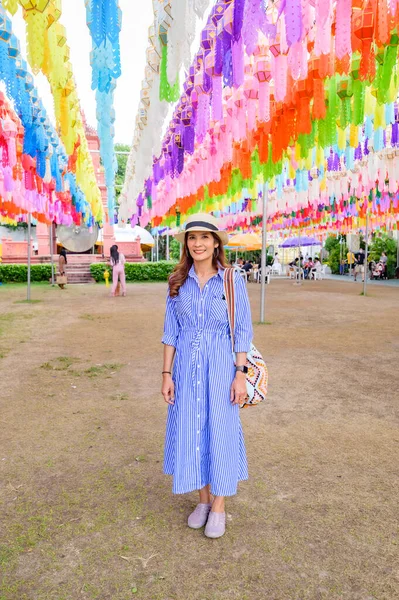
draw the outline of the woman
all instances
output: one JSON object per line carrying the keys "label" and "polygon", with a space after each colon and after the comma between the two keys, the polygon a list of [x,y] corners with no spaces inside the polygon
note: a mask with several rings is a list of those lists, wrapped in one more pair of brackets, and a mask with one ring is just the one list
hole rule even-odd
{"label": "woman", "polygon": [[246,399],[246,356],[252,342],[252,327],[250,309],[245,282],[239,273],[235,273],[236,318],[234,358],[232,352],[226,300],[224,294],[223,279],[226,266],[223,246],[228,243],[227,233],[218,229],[216,218],[206,214],[197,214],[188,218],[184,232],[176,235],[176,239],[184,245],[181,260],[170,277],[163,338],[164,352],[162,395],[169,405],[166,429],[164,472],[173,476],[173,493],[179,494],[199,490],[199,503],[188,519],[188,526],[197,530],[206,524],[205,535],[211,538],[221,537],[225,531],[225,496],[236,495],[238,481],[248,479],[246,454],[238,407]]}
{"label": "woman", "polygon": [[315,257],[314,261],[313,266],[310,270],[309,274],[309,278],[311,279],[315,277],[316,272],[321,271],[321,263],[318,257]]}
{"label": "woman", "polygon": [[118,245],[113,245],[110,249],[110,263],[113,269],[113,283],[111,292],[111,296],[115,296],[117,285],[119,280],[121,285],[122,291],[122,296],[126,296],[126,281],[124,265],[125,265],[125,258],[123,254],[118,252]]}
{"label": "woman", "polygon": [[[66,251],[63,247],[60,251],[59,260],[59,273],[62,277],[66,275],[65,266],[67,263],[67,258]],[[66,284],[62,283],[57,284],[59,285],[60,289],[64,289]]]}

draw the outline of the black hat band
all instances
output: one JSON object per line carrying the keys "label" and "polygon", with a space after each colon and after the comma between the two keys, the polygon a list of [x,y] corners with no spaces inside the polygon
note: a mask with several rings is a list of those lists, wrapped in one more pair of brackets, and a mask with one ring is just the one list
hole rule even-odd
{"label": "black hat band", "polygon": [[185,229],[185,232],[188,232],[189,229],[194,229],[197,227],[202,227],[208,229],[212,231],[219,231],[218,227],[212,224],[202,221],[193,221],[188,224]]}

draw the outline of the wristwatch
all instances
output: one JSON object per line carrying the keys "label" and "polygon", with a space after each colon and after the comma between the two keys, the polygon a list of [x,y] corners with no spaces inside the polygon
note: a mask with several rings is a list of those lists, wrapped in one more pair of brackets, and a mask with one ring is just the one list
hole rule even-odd
{"label": "wristwatch", "polygon": [[243,372],[245,374],[249,373],[248,372],[248,367],[246,366],[236,366],[236,372],[239,371],[239,372]]}

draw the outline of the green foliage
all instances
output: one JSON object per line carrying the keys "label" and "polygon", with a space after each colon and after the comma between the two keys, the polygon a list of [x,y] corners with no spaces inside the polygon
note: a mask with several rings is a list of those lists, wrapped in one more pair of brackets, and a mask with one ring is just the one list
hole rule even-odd
{"label": "green foliage", "polygon": [[[339,274],[340,270],[340,264],[341,248],[340,239],[346,241],[346,237],[341,235],[337,236],[329,236],[325,243],[325,248],[329,254],[328,258],[327,263],[330,267],[333,274]],[[342,246],[342,255],[345,260],[346,258],[348,250],[345,242]]]}
{"label": "green foliage", "polygon": [[382,252],[386,253],[388,258],[387,267],[388,278],[392,278],[394,277],[397,259],[397,242],[393,238],[389,237],[386,233],[383,233],[377,237],[375,237],[369,249],[369,256],[373,261],[378,262],[381,256]]}
{"label": "green foliage", "polygon": [[325,243],[325,248],[327,252],[331,253],[333,249],[340,246],[340,236],[336,237],[337,236],[328,236]]}
{"label": "green foliage", "polygon": [[180,243],[174,238],[170,238],[170,243],[169,248],[170,258],[174,261],[179,261],[180,259]]}
{"label": "green foliage", "polygon": [[[340,248],[339,244],[335,246],[330,250],[328,260],[327,262],[330,267],[333,274],[339,274],[340,270],[339,268],[340,266]],[[346,246],[344,246],[344,257],[346,257]]]}
{"label": "green foliage", "polygon": [[[19,264],[0,264],[0,282],[5,283],[23,283],[27,282],[27,265]],[[36,264],[31,266],[31,282],[48,281],[51,279],[51,264]]]}
{"label": "green foliage", "polygon": [[[138,263],[126,263],[125,266],[126,279],[128,282],[159,281],[167,281],[168,277],[175,267],[176,262],[158,261],[160,262]],[[104,282],[104,272],[107,268],[111,273],[110,280],[112,280],[111,267],[105,263],[94,263],[90,268],[92,277],[98,282]]]}
{"label": "green foliage", "polygon": [[[116,201],[118,204],[118,199],[121,192],[124,181],[127,161],[129,156],[126,154],[116,154],[118,169],[115,178],[115,183],[116,187],[115,190],[116,197]],[[130,146],[122,144],[114,144],[115,151],[119,151],[130,152]]]}

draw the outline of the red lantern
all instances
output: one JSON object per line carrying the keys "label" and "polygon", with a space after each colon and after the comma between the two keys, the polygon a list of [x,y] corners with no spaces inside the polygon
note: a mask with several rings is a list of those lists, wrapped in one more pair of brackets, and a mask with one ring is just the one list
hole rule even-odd
{"label": "red lantern", "polygon": [[269,82],[272,77],[271,70],[270,61],[266,59],[257,60],[255,68],[255,75],[259,82],[263,83],[264,82]]}

